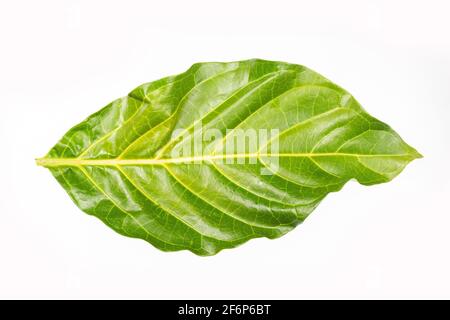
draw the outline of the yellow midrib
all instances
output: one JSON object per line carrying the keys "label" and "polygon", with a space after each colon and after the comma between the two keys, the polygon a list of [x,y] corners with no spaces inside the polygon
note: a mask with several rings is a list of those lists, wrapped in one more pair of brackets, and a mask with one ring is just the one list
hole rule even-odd
{"label": "yellow midrib", "polygon": [[36,164],[40,166],[49,167],[72,166],[109,166],[132,165],[155,165],[174,164],[193,163],[210,162],[218,160],[250,158],[298,157],[338,157],[342,156],[347,157],[399,157],[412,156],[408,154],[366,154],[344,153],[280,153],[274,154],[252,153],[246,154],[242,153],[240,154],[211,155],[174,158],[150,159],[93,159],[71,158],[42,158],[36,159]]}

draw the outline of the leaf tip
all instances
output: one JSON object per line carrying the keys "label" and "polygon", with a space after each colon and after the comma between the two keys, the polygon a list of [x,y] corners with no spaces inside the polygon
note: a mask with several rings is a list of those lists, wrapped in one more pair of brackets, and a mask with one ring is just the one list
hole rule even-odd
{"label": "leaf tip", "polygon": [[425,157],[421,154],[421,153],[416,150],[417,149],[412,148],[413,150],[411,152],[412,158],[415,159],[420,159]]}

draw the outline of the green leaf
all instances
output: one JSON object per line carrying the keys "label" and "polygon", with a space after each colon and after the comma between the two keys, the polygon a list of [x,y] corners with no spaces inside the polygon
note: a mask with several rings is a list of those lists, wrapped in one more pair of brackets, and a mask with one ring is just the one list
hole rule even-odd
{"label": "green leaf", "polygon": [[145,240],[163,251],[189,250],[199,255],[212,255],[225,248],[231,248],[255,237],[277,238],[291,230],[305,219],[328,193],[340,190],[348,180],[355,179],[364,186],[390,181],[412,160],[422,156],[408,145],[386,124],[370,116],[349,93],[313,71],[300,65],[260,60],[248,60],[228,63],[196,63],[184,73],[141,85],[127,96],[114,101],[67,132],[45,157],[37,160],[38,164],[48,168],[81,210],[97,217],[120,234]]}

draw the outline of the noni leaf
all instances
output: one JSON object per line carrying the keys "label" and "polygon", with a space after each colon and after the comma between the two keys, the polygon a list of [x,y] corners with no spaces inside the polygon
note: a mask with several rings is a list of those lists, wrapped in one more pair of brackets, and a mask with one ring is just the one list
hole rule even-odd
{"label": "noni leaf", "polygon": [[399,174],[409,162],[422,156],[387,125],[369,115],[349,93],[315,72],[301,65],[255,59],[228,63],[197,63],[183,73],[141,85],[126,96],[114,101],[68,131],[46,156],[37,160],[38,164],[48,168],[81,210],[97,217],[120,234],[145,240],[163,251],[189,250],[199,255],[212,255],[225,248],[231,248],[257,237],[277,238],[291,230],[305,219],[328,193],[340,190],[348,180],[355,179],[365,186],[389,181]]}

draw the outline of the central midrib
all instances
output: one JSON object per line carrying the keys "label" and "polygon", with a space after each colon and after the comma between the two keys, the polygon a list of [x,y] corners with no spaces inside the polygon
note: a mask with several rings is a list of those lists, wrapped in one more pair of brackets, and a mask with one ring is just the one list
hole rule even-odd
{"label": "central midrib", "polygon": [[98,166],[153,165],[178,164],[209,162],[220,160],[250,158],[275,158],[290,157],[294,158],[299,157],[306,157],[310,158],[315,157],[400,157],[411,156],[407,154],[367,154],[345,153],[261,153],[241,153],[239,154],[209,155],[187,157],[154,159],[124,159],[120,158],[106,159],[94,159],[72,158],[42,158],[36,159],[36,164],[40,166],[49,167],[72,166]]}

